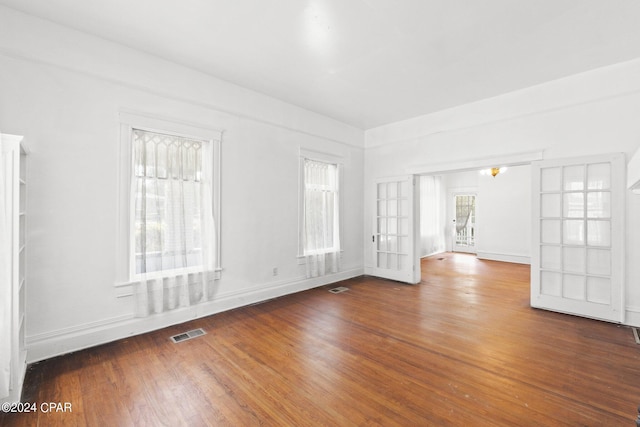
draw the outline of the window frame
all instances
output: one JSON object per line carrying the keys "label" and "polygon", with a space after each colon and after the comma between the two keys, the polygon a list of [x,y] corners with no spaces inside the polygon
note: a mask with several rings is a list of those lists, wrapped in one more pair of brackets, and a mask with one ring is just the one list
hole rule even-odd
{"label": "window frame", "polygon": [[298,252],[297,257],[300,262],[304,262],[305,257],[309,256],[329,253],[334,252],[329,250],[310,253],[305,253],[304,246],[305,241],[304,234],[304,206],[305,198],[304,163],[305,159],[324,163],[336,165],[337,169],[338,190],[337,188],[338,214],[337,226],[340,246],[336,252],[344,252],[342,243],[343,229],[343,196],[344,180],[343,178],[345,161],[343,157],[332,154],[308,150],[301,148],[299,158],[299,191],[298,214]]}
{"label": "window frame", "polygon": [[193,267],[165,270],[141,274],[136,273],[135,260],[135,235],[134,231],[135,211],[135,196],[131,190],[131,186],[134,161],[132,136],[134,129],[201,141],[210,145],[208,159],[211,163],[212,171],[211,196],[215,231],[215,256],[214,265],[215,279],[219,279],[221,275],[221,248],[220,217],[221,207],[220,203],[221,185],[221,144],[223,131],[197,124],[179,121],[145,114],[123,111],[119,112],[120,135],[120,145],[118,177],[119,181],[118,211],[119,217],[117,234],[118,238],[117,248],[118,258],[118,281],[127,285],[139,281],[143,276],[148,278],[182,274],[199,271],[200,267]]}

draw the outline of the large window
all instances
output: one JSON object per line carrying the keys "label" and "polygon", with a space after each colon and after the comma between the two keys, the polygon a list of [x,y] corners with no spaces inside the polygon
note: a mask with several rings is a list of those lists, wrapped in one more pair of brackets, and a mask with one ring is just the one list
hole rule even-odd
{"label": "large window", "polygon": [[134,234],[132,269],[135,275],[172,270],[202,268],[205,264],[203,258],[204,252],[212,253],[213,247],[207,249],[206,244],[211,245],[204,233],[208,229],[213,230],[212,210],[203,210],[205,203],[210,203],[211,199],[206,193],[211,187],[210,164],[212,160],[208,154],[207,142],[138,129],[132,129],[133,165],[132,187],[134,208],[132,229]]}
{"label": "large window", "polygon": [[221,132],[203,127],[129,113],[121,113],[121,143],[120,194],[121,212],[119,232],[119,293],[125,296],[128,288],[135,299],[136,316],[145,316],[195,304],[211,299],[214,293],[214,282],[221,272],[219,238],[220,150]]}
{"label": "large window", "polygon": [[327,268],[333,272],[337,272],[340,249],[340,211],[339,207],[340,195],[339,164],[303,158],[302,163],[302,210],[301,233],[301,250],[307,264],[307,276],[312,277],[326,273]]}

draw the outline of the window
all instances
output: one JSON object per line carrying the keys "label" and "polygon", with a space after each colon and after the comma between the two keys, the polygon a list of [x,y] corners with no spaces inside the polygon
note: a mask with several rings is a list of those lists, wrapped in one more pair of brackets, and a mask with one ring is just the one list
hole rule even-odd
{"label": "window", "polygon": [[132,133],[133,165],[132,184],[134,250],[132,254],[132,271],[133,275],[180,269],[204,268],[205,263],[203,257],[205,252],[211,252],[213,247],[207,248],[206,230],[213,227],[212,211],[203,209],[205,203],[210,203],[212,197],[206,197],[206,193],[211,187],[209,174],[203,171],[210,162],[208,158],[207,142],[133,128]]}
{"label": "window", "polygon": [[304,199],[303,254],[308,255],[331,252],[340,251],[339,238],[339,188],[338,165],[308,159],[304,159]]}
{"label": "window", "polygon": [[220,275],[220,241],[218,232],[220,220],[220,152],[221,132],[203,127],[135,114],[121,112],[120,187],[120,203],[118,273],[120,283],[116,284],[121,296],[134,295],[136,315],[142,317],[210,300],[214,293],[214,282]]}
{"label": "window", "polygon": [[339,164],[302,158],[302,178],[301,253],[305,257],[307,266],[307,277],[313,277],[325,274],[328,261],[330,271],[337,272],[340,249],[340,211],[339,207],[340,193]]}

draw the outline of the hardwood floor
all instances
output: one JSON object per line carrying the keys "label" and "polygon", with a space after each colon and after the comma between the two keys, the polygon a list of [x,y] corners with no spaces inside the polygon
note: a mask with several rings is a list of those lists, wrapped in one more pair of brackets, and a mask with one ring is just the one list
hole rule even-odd
{"label": "hardwood floor", "polygon": [[[478,260],[472,255],[446,253],[423,260],[423,281],[414,286],[368,277],[359,278],[200,319],[185,324],[41,362],[29,367],[23,401],[36,403],[39,411],[29,414],[9,414],[0,419],[2,426],[147,426],[266,425],[289,426],[336,425],[425,426],[429,425],[548,426],[566,425],[611,426],[633,426],[640,397],[640,352],[631,328],[529,308],[529,266]],[[174,345],[168,336],[202,326],[207,335]],[[72,412],[45,413],[39,408],[44,402],[70,403]],[[350,290],[336,295],[326,291],[335,286],[347,286]]]}

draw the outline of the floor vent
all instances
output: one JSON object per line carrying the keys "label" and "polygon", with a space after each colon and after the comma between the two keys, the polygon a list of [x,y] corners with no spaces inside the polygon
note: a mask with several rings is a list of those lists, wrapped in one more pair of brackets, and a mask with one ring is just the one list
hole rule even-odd
{"label": "floor vent", "polygon": [[638,330],[638,328],[632,327],[633,332],[636,343],[636,344],[640,344],[640,336]]}
{"label": "floor vent", "polygon": [[345,287],[339,287],[331,289],[328,291],[335,294],[344,292],[349,290],[349,288]]}
{"label": "floor vent", "polygon": [[184,341],[201,336],[206,334],[206,332],[202,329],[201,328],[193,330],[170,337],[173,342],[176,343]]}

